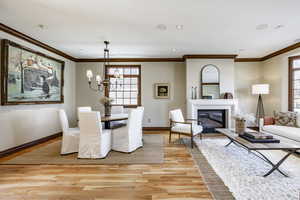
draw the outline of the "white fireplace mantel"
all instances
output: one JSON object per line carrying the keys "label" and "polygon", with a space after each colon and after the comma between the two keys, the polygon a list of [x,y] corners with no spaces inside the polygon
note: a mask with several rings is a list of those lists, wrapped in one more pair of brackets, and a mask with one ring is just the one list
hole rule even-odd
{"label": "white fireplace mantel", "polygon": [[236,99],[195,99],[193,100],[188,100],[187,107],[187,114],[188,118],[197,119],[197,114],[199,109],[214,109],[218,110],[218,109],[222,110],[226,110],[226,127],[228,128],[232,128],[233,124],[231,119],[232,117],[231,116],[235,114],[237,112],[238,106],[238,100]]}

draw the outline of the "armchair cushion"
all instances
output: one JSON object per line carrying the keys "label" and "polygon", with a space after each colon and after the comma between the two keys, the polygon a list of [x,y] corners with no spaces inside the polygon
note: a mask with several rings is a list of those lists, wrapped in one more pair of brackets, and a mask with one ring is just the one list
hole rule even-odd
{"label": "armchair cushion", "polygon": [[192,129],[193,135],[195,135],[201,133],[203,129],[203,127],[195,124],[181,124],[178,123],[170,129],[172,130],[170,131],[174,132],[178,132],[182,133],[191,134],[191,125],[192,125]]}
{"label": "armchair cushion", "polygon": [[180,122],[184,122],[185,121],[182,113],[180,109],[178,109],[170,111],[170,117],[172,121]]}

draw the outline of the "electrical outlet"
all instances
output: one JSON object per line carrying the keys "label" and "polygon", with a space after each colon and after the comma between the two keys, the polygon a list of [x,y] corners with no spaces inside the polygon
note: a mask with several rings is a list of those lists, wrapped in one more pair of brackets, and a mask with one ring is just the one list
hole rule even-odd
{"label": "electrical outlet", "polygon": [[148,123],[151,123],[151,118],[148,118]]}

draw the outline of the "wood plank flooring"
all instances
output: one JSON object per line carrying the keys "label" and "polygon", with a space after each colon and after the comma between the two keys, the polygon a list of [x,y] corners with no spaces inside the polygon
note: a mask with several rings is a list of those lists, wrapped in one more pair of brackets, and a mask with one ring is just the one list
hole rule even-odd
{"label": "wood plank flooring", "polygon": [[[0,199],[6,200],[23,199],[29,200],[44,199],[51,200],[55,199],[64,200],[70,199],[75,200],[96,200],[100,199],[115,200],[145,200],[156,200],[160,199],[165,200],[177,200],[182,199],[186,200],[199,199],[213,199],[213,198],[198,170],[199,170],[190,153],[184,144],[168,144],[167,139],[167,134],[165,134],[165,160],[164,164],[130,165],[47,165],[0,165]],[[28,149],[5,158],[1,158],[0,162],[11,158],[15,156],[21,156],[23,152],[28,152],[57,140],[56,139]]]}

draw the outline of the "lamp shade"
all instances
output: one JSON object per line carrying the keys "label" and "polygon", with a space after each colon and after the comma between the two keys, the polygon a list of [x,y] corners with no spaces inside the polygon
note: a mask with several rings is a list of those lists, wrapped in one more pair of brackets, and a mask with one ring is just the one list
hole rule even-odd
{"label": "lamp shade", "polygon": [[92,70],[88,70],[86,71],[86,75],[88,78],[92,78],[93,76]]}
{"label": "lamp shade", "polygon": [[269,94],[269,84],[254,84],[256,85],[252,85],[252,94]]}

